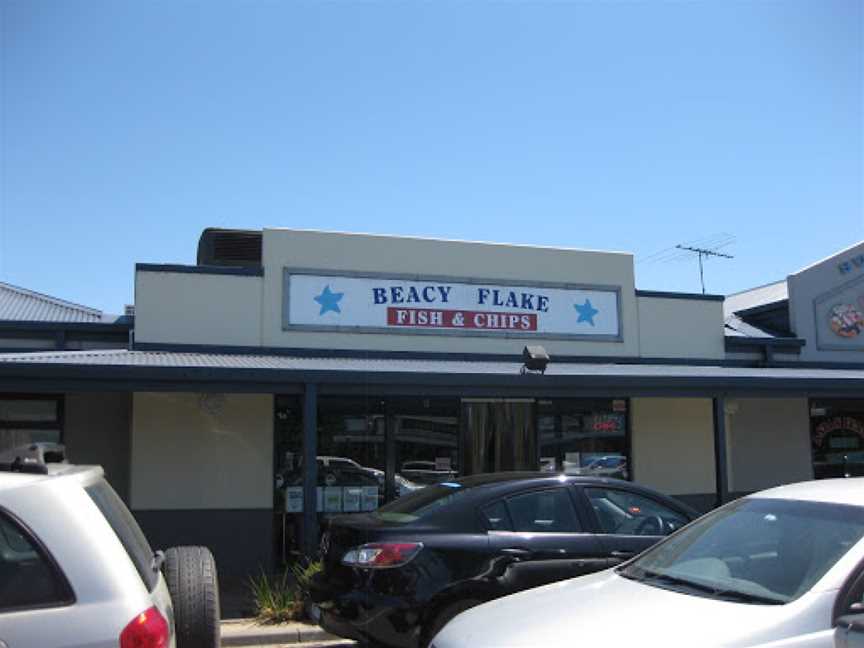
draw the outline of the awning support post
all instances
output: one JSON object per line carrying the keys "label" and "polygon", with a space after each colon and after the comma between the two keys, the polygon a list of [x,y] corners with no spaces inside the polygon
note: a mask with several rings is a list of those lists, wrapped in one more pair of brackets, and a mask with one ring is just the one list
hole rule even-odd
{"label": "awning support post", "polygon": [[728,485],[728,474],[726,446],[725,406],[726,402],[724,394],[713,397],[714,446],[716,506],[721,506],[729,500]]}
{"label": "awning support post", "polygon": [[303,543],[302,543],[304,554],[311,559],[315,556],[318,548],[317,488],[317,384],[306,383],[303,410]]}

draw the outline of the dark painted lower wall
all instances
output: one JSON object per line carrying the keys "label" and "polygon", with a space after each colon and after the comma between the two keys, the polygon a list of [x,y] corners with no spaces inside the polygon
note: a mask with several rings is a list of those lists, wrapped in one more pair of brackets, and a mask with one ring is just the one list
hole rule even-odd
{"label": "dark painted lower wall", "polygon": [[133,512],[153,548],[160,549],[182,545],[201,545],[209,547],[214,555],[220,577],[243,577],[260,573],[261,567],[269,573],[273,566],[273,509],[256,509],[252,510],[137,510]]}

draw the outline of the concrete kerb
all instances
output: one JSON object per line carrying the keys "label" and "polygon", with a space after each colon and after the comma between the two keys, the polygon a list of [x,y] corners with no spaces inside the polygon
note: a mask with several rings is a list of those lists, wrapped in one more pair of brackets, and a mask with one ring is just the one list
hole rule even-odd
{"label": "concrete kerb", "polygon": [[221,622],[221,645],[226,647],[233,646],[253,646],[328,641],[337,641],[341,639],[326,632],[317,625],[301,623],[292,623],[268,625],[259,624],[253,619],[238,619]]}

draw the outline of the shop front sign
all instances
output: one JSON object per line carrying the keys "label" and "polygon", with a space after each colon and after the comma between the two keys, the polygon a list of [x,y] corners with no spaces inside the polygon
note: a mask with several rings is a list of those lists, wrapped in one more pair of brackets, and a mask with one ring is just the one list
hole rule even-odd
{"label": "shop front sign", "polygon": [[343,329],[358,332],[394,332],[443,334],[571,337],[620,340],[620,289],[616,287],[575,284],[532,283],[512,282],[506,284],[469,279],[457,281],[442,278],[328,274],[286,269],[284,277],[283,326],[285,330],[301,328],[323,330]]}

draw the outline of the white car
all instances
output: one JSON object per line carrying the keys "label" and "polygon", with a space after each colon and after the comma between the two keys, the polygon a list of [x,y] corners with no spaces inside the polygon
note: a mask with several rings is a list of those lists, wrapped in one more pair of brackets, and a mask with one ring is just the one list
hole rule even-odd
{"label": "white car", "polygon": [[220,645],[218,584],[212,555],[205,547],[180,547],[154,553],[130,512],[103,477],[101,467],[67,465],[62,447],[56,444],[35,444],[28,447],[0,453],[0,648],[216,648]]}
{"label": "white car", "polygon": [[820,648],[864,646],[864,482],[864,478],[800,483],[764,491],[733,502],[693,522],[634,559],[614,569],[534,589],[483,604],[457,616],[431,641],[434,648],[574,647],[627,646],[766,648]]}

